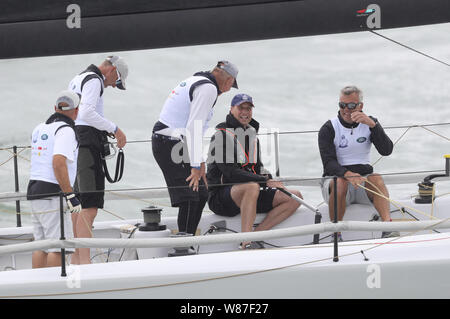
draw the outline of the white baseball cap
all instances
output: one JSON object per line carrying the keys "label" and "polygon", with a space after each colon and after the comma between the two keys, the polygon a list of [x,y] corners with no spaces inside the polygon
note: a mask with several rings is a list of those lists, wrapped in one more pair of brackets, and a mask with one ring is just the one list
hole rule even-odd
{"label": "white baseball cap", "polygon": [[117,81],[116,80],[116,85],[119,89],[123,90],[127,89],[126,88],[125,82],[128,75],[128,67],[126,63],[122,57],[118,56],[109,56],[108,55],[107,60],[111,62],[112,65],[116,67],[119,74],[119,77]]}
{"label": "white baseball cap", "polygon": [[[60,92],[57,98],[56,103],[56,107],[61,110],[65,111],[74,109],[78,107],[80,102],[80,98],[78,94],[72,91],[68,90],[63,90],[65,91]],[[64,106],[60,106],[60,103],[65,103],[68,105]]]}
{"label": "white baseball cap", "polygon": [[224,60],[220,61],[219,62],[218,60],[217,67],[222,69],[234,78],[235,80],[232,87],[236,88],[237,89],[238,87],[236,77],[237,79],[238,72],[238,68],[232,63],[228,61]]}

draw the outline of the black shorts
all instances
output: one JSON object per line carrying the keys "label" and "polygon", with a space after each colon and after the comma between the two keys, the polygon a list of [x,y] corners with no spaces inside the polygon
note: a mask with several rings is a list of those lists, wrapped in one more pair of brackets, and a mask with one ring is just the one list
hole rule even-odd
{"label": "black shorts", "polygon": [[101,155],[100,152],[93,148],[89,147],[80,147],[79,150],[77,165],[77,175],[75,183],[75,191],[80,193],[79,198],[83,208],[103,208],[104,204],[105,177],[102,165]]}
{"label": "black shorts", "polygon": [[208,193],[202,179],[200,182],[198,192],[189,188],[189,182],[185,181],[191,175],[191,167],[189,163],[175,163],[171,157],[172,148],[180,142],[179,140],[157,134],[152,134],[152,151],[155,159],[161,169],[168,187],[172,207],[178,207],[181,202],[205,200],[208,198]]}
{"label": "black shorts", "polygon": [[[209,196],[208,203],[209,207],[215,214],[228,217],[232,217],[240,214],[240,209],[233,200],[231,196],[231,190],[232,186],[224,186],[215,191],[210,193],[210,198]],[[257,213],[267,213],[273,209],[273,201],[275,194],[277,190],[270,188],[260,190],[257,202]]]}

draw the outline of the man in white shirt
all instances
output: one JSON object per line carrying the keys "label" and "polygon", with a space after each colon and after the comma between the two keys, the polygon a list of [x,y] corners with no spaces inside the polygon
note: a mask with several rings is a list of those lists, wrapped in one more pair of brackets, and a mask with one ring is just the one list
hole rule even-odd
{"label": "man in white shirt", "polygon": [[219,95],[230,90],[231,87],[238,88],[236,80],[238,72],[237,66],[227,61],[219,61],[212,71],[206,72],[198,72],[183,81],[172,90],[164,105],[159,118],[153,129],[152,142],[152,152],[163,173],[169,191],[172,207],[179,207],[178,220],[179,232],[195,234],[204,207],[208,197],[205,169],[205,161],[203,157],[203,136],[213,115],[213,108]]}
{"label": "man in white shirt", "polygon": [[[393,143],[386,133],[377,119],[363,112],[363,93],[357,86],[346,86],[341,90],[339,100],[339,110],[337,116],[327,121],[321,128],[318,135],[318,143],[324,170],[323,177],[321,184],[323,198],[329,205],[329,212],[330,220],[334,220],[335,213],[334,208],[334,184],[332,177],[337,175],[337,221],[342,221],[348,205],[356,203],[374,206],[383,221],[387,222],[391,221],[389,202],[385,198],[390,195],[381,175],[373,173],[373,168],[370,164],[370,152],[373,144],[379,153],[384,156],[390,155],[393,150]],[[395,237],[400,235],[397,231],[392,232],[383,232],[381,237]],[[381,193],[383,197],[366,190],[359,186],[364,186],[374,192]],[[338,232],[338,239],[342,241],[342,235]]]}
{"label": "man in white shirt", "polygon": [[[34,240],[55,239],[60,239],[60,205],[59,192],[63,192],[67,202],[69,213],[80,213],[81,205],[73,190],[77,167],[78,143],[74,129],[74,121],[78,115],[79,96],[71,91],[63,91],[58,96],[55,107],[55,113],[44,123],[39,124],[32,132],[32,143],[30,179],[27,192],[27,197],[31,202]],[[61,266],[61,258],[59,249],[33,251],[32,262],[32,268]],[[64,216],[65,238],[73,238],[71,218]],[[68,252],[73,251],[69,247]]]}
{"label": "man in white shirt", "polygon": [[[118,56],[108,56],[98,67],[92,64],[84,71],[72,79],[69,85],[69,89],[81,95],[79,114],[76,123],[76,130],[80,143],[80,149],[76,184],[75,188],[79,192],[83,209],[75,224],[75,238],[92,238],[92,225],[97,214],[98,208],[103,208],[104,202],[105,174],[103,170],[104,146],[107,141],[107,135],[114,135],[117,140],[117,148],[123,148],[126,143],[126,136],[116,124],[104,117],[103,94],[104,89],[109,86],[116,87],[122,90],[126,89],[125,83],[128,73],[128,67],[123,58]],[[73,264],[85,264],[90,263],[90,248],[85,248],[77,249],[72,259]]]}

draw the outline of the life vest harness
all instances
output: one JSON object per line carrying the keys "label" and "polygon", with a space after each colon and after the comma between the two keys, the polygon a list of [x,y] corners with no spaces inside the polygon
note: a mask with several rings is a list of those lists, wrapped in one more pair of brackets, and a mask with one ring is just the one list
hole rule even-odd
{"label": "life vest harness", "polygon": [[[217,129],[223,131],[226,133],[228,133],[233,136],[233,138],[240,146],[245,156],[246,162],[245,164],[242,164],[242,167],[245,167],[249,170],[250,170],[250,168],[247,168],[246,166],[250,164],[249,156],[245,150],[245,148],[239,141],[236,135],[232,132],[226,129],[220,128]],[[251,166],[251,170],[254,174],[257,174],[254,168],[256,164],[257,156],[257,152],[255,151],[253,155],[253,165]],[[257,140],[256,138],[254,143],[255,145],[255,149],[256,151],[257,144]]]}

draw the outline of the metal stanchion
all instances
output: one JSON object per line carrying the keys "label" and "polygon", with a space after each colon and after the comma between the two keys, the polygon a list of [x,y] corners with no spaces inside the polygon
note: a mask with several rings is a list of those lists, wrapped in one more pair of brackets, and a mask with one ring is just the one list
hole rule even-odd
{"label": "metal stanchion", "polygon": [[[337,193],[337,176],[335,176],[333,177],[334,187],[334,223],[337,223],[338,221],[338,212]],[[333,260],[334,262],[338,262],[339,261],[338,252],[338,234],[336,231],[334,234],[334,255]]]}
{"label": "metal stanchion", "polygon": [[[61,191],[59,196],[60,198],[60,229],[61,233],[60,236],[60,240],[65,240],[64,229],[64,201],[63,203],[64,197],[64,195]],[[65,248],[61,248],[61,277],[66,277],[67,275],[66,271],[65,258]]]}
{"label": "metal stanchion", "polygon": [[275,176],[278,177],[280,176],[279,157],[279,134],[278,132],[274,132],[274,139],[275,157]]}
{"label": "metal stanchion", "polygon": [[[15,187],[15,192],[19,192],[19,180],[18,171],[17,152],[17,146],[13,146],[13,150],[14,156],[13,160],[14,166]],[[17,200],[16,203],[16,223],[17,227],[21,227],[22,226],[21,219],[21,215],[20,200]]]}

